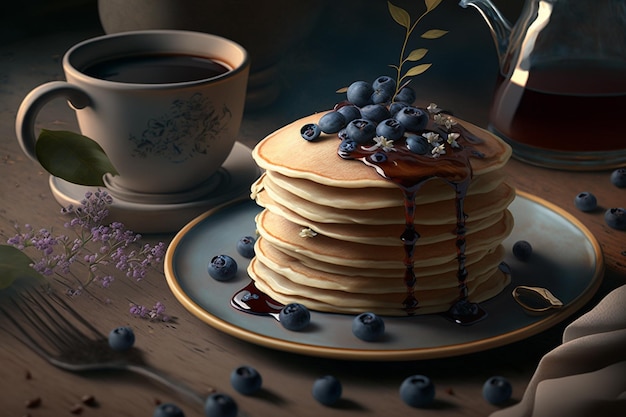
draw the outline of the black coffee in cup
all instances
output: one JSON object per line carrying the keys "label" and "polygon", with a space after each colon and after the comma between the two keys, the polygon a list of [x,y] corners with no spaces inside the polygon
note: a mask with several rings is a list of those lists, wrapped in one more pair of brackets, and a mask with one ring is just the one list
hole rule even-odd
{"label": "black coffee in cup", "polygon": [[181,54],[146,54],[125,56],[94,63],[82,69],[85,74],[95,78],[117,82],[130,83],[153,84],[176,83],[209,79],[225,73],[230,70],[223,64],[207,57]]}

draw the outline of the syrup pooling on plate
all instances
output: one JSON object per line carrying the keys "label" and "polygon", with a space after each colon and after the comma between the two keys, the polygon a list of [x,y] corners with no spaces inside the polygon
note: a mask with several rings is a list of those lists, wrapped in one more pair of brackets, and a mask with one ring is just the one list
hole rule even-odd
{"label": "syrup pooling on plate", "polygon": [[[458,265],[457,274],[459,293],[458,301],[447,312],[447,317],[460,324],[471,324],[485,317],[486,313],[476,304],[468,302],[467,271],[465,264],[466,234],[464,202],[472,176],[471,157],[481,158],[482,154],[474,150],[471,145],[481,141],[432,104],[425,113],[429,117],[425,128],[418,131],[408,132],[398,141],[390,141],[383,137],[377,136],[373,143],[345,146],[345,141],[339,146],[338,155],[344,159],[358,160],[371,167],[380,175],[398,185],[403,192],[405,212],[405,229],[400,238],[403,242],[405,253],[404,265],[405,269],[404,282],[408,291],[402,307],[409,314],[413,314],[419,307],[419,301],[414,294],[417,280],[414,271],[414,256],[419,235],[414,222],[415,197],[424,183],[430,180],[439,179],[453,187],[455,194],[456,226],[454,230]],[[428,142],[432,147],[431,151],[417,153],[409,149],[406,138],[411,135],[417,135]]]}

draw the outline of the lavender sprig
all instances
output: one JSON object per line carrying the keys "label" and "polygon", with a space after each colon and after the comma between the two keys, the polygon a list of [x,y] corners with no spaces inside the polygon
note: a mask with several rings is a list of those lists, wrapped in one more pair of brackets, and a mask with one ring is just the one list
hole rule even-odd
{"label": "lavender sprig", "polygon": [[[53,277],[67,287],[67,293],[74,295],[79,294],[95,282],[105,288],[109,287],[116,278],[103,270],[105,265],[113,265],[117,270],[122,272],[129,278],[139,281],[145,277],[149,269],[162,261],[166,250],[164,243],[138,245],[142,236],[128,229],[120,222],[113,222],[107,225],[103,223],[109,213],[108,207],[114,200],[105,190],[88,191],[78,207],[70,206],[63,208],[62,212],[72,217],[64,226],[67,233],[55,235],[53,229],[43,229],[36,230],[28,223],[22,228],[15,226],[17,234],[6,242],[20,250],[38,253],[33,259],[32,268],[46,277]],[[76,274],[74,264],[86,265],[87,273],[82,278]],[[157,303],[153,309],[158,317],[163,316],[164,305]]]}

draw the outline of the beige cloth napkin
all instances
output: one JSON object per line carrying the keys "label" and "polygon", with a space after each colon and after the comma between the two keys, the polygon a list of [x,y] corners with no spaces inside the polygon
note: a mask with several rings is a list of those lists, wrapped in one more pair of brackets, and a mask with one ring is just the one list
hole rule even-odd
{"label": "beige cloth napkin", "polygon": [[519,404],[495,412],[490,417],[583,417],[626,416],[626,285],[612,291],[593,309],[573,322],[565,329],[562,344],[545,355],[540,362]]}

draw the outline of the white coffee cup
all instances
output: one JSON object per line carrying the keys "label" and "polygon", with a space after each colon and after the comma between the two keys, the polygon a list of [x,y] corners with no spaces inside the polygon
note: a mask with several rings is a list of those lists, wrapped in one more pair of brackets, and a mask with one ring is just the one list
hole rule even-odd
{"label": "white coffee cup", "polygon": [[[172,30],[146,30],[105,35],[83,41],[70,48],[63,57],[63,68],[67,81],[52,81],[36,87],[24,99],[17,113],[16,132],[19,143],[26,154],[36,161],[35,144],[37,139],[35,122],[40,109],[51,100],[60,97],[66,98],[75,110],[81,134],[95,140],[104,150],[120,175],[106,177],[107,186],[119,191],[125,196],[160,195],[176,195],[200,187],[209,180],[227,158],[235,143],[243,115],[249,68],[249,58],[245,49],[233,41],[217,36],[199,32]],[[153,58],[171,60],[214,61],[226,67],[224,73],[214,73],[200,64],[201,74],[187,77],[189,71],[185,70],[182,77],[161,74],[161,68],[145,66]],[[112,72],[123,77],[124,72],[111,69],[125,57],[129,58],[133,69],[139,68],[139,78],[116,79],[111,77]],[[94,65],[104,62],[108,70],[99,71]]]}

